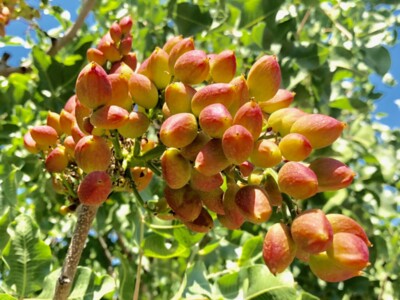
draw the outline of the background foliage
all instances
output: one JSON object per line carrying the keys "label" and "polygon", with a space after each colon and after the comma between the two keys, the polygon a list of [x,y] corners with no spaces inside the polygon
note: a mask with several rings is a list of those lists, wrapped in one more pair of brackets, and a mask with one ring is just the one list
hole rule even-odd
{"label": "background foliage", "polygon": [[[368,78],[375,72],[389,84],[391,60],[387,47],[396,43],[400,22],[398,1],[351,1],[295,0],[291,1],[157,0],[139,0],[124,4],[118,1],[98,0],[93,13],[93,24],[81,28],[77,37],[55,56],[45,54],[51,43],[49,36],[58,37],[72,25],[61,8],[42,0],[40,12],[44,9],[58,20],[60,28],[49,33],[39,29],[35,18],[28,21],[31,29],[23,42],[6,35],[0,42],[6,45],[23,43],[32,49],[27,62],[33,70],[25,74],[14,73],[0,79],[0,299],[51,299],[57,274],[65,256],[75,219],[74,215],[62,216],[58,210],[67,200],[54,193],[40,158],[24,150],[22,138],[30,126],[43,123],[47,110],[59,111],[74,92],[75,79],[86,60],[85,51],[102,36],[113,21],[129,13],[134,19],[134,49],[141,61],[173,35],[193,36],[198,48],[217,53],[225,49],[233,49],[238,59],[238,70],[245,72],[261,53],[277,54],[282,68],[283,86],[296,92],[295,105],[309,112],[322,112],[349,123],[344,135],[331,148],[319,150],[315,156],[330,155],[348,164],[358,173],[355,182],[346,190],[318,194],[302,204],[305,209],[309,206],[321,208],[327,213],[339,212],[352,217],[364,226],[374,246],[371,250],[371,265],[362,276],[337,284],[328,284],[316,279],[305,264],[297,262],[286,272],[277,277],[272,276],[263,264],[261,255],[262,239],[270,223],[257,226],[246,224],[240,230],[230,231],[217,227],[208,234],[194,234],[178,223],[162,221],[139,210],[132,200],[133,195],[115,194],[100,209],[85,249],[71,299],[132,299],[136,280],[141,269],[140,299],[232,299],[400,299],[400,236],[399,223],[400,131],[383,125],[372,118],[376,101],[381,97]],[[162,196],[162,183],[155,178],[142,195],[146,201]]]}

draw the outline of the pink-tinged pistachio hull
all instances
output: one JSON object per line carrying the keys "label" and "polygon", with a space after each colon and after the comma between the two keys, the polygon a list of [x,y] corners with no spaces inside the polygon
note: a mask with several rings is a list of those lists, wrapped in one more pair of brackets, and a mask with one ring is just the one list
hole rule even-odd
{"label": "pink-tinged pistachio hull", "polygon": [[48,111],[46,122],[46,126],[47,125],[54,128],[56,131],[58,135],[61,135],[63,133],[60,124],[60,115],[57,113],[50,111]]}
{"label": "pink-tinged pistachio hull", "polygon": [[68,156],[66,150],[64,146],[59,145],[48,154],[45,161],[45,169],[51,173],[59,173],[63,171],[68,165],[69,159],[68,161]]}
{"label": "pink-tinged pistachio hull", "polygon": [[132,98],[129,92],[129,87],[128,83],[130,75],[123,76],[125,75],[118,73],[114,73],[112,74],[108,74],[108,78],[111,84],[112,88],[112,97],[109,103],[107,104],[112,105],[116,105],[127,110],[131,110],[132,108],[133,103]]}
{"label": "pink-tinged pistachio hull", "polygon": [[240,228],[245,221],[245,219],[240,209],[237,205],[235,201],[236,194],[240,188],[236,183],[229,183],[223,197],[223,204],[225,215],[218,215],[218,219],[222,225],[231,230]]}
{"label": "pink-tinged pistachio hull", "polygon": [[263,168],[269,168],[274,166],[278,164],[282,161],[282,156],[279,147],[273,142],[269,140],[262,139],[255,142],[253,150],[250,156],[250,160],[255,166]]}
{"label": "pink-tinged pistachio hull", "polygon": [[236,87],[234,85],[225,83],[214,83],[216,84],[211,84],[204,87],[198,90],[196,94],[192,97],[191,108],[194,115],[199,116],[200,112],[207,106],[211,104],[218,103],[222,104],[229,110],[230,107],[234,102],[237,97],[236,91]]}
{"label": "pink-tinged pistachio hull", "polygon": [[298,248],[308,253],[315,254],[325,251],[332,245],[333,237],[333,231],[331,226],[328,220],[323,212],[319,209],[312,209],[303,212],[295,218],[291,226],[291,233],[292,237]]}
{"label": "pink-tinged pistachio hull", "polygon": [[217,174],[211,176],[207,176],[199,172],[195,169],[193,169],[191,173],[190,184],[190,185],[193,189],[198,190],[204,192],[210,192],[214,190],[219,188],[223,183],[223,177],[221,173],[217,173]]}
{"label": "pink-tinged pistachio hull", "polygon": [[206,80],[209,75],[210,68],[208,59],[207,55],[204,51],[200,50],[191,50],[181,55],[176,61],[174,68],[174,73],[177,80],[182,82],[186,84],[198,84]]}
{"label": "pink-tinged pistachio hull", "polygon": [[172,189],[167,186],[164,190],[165,197],[168,204],[174,212],[177,217],[182,221],[192,221],[196,219],[200,214],[202,210],[202,204],[201,199],[199,193],[192,189],[187,185],[180,189]]}
{"label": "pink-tinged pistachio hull", "polygon": [[137,72],[144,75],[150,79],[155,85],[159,89],[163,89],[170,83],[171,79],[171,74],[169,70],[169,56],[167,52],[157,46],[156,48],[145,62],[142,63]]}
{"label": "pink-tinged pistachio hull", "polygon": [[201,149],[212,139],[202,131],[200,131],[196,136],[194,140],[188,145],[182,148],[181,149],[181,154],[186,158],[191,161],[195,161],[196,158]]}
{"label": "pink-tinged pistachio hull", "polygon": [[260,224],[267,221],[270,217],[272,213],[272,208],[269,201],[268,196],[264,189],[258,186],[251,185],[247,185],[239,189],[235,197],[235,202],[241,211],[243,216],[246,220],[255,224]]}
{"label": "pink-tinged pistachio hull", "polygon": [[346,268],[330,257],[328,256],[326,252],[323,252],[318,254],[310,256],[309,261],[309,265],[312,272],[319,278],[327,282],[338,282],[346,280],[361,275],[361,271],[350,268]]}
{"label": "pink-tinged pistachio hull", "polygon": [[318,191],[318,184],[317,177],[313,171],[299,162],[286,162],[281,168],[278,173],[278,184],[281,191],[282,192],[298,200],[301,200],[309,198],[315,195]]}
{"label": "pink-tinged pistachio hull", "polygon": [[165,92],[165,102],[169,109],[171,114],[175,114],[184,112],[191,113],[191,101],[196,91],[194,88],[189,85],[185,84],[181,82],[173,82],[166,87]]}
{"label": "pink-tinged pistachio hull", "polygon": [[91,136],[86,136],[79,141],[76,145],[74,154],[77,165],[85,172],[88,173],[95,171],[106,171],[111,163],[112,152],[106,140],[105,141],[102,137],[89,135]]}
{"label": "pink-tinged pistachio hull", "polygon": [[198,129],[197,121],[194,115],[190,113],[180,113],[171,116],[165,120],[161,126],[160,131],[160,138],[163,143],[169,147],[179,148],[187,146],[194,141],[197,135]]}
{"label": "pink-tinged pistachio hull", "polygon": [[38,144],[36,142],[32,137],[30,132],[28,131],[24,136],[23,141],[25,149],[29,152],[33,154],[36,154],[40,152],[40,148]]}
{"label": "pink-tinged pistachio hull", "polygon": [[94,62],[101,66],[105,64],[107,60],[104,54],[99,49],[93,48],[89,48],[87,51],[86,56],[88,61],[90,62]]}
{"label": "pink-tinged pistachio hull", "polygon": [[225,213],[224,209],[223,202],[224,191],[220,188],[217,188],[213,190],[208,192],[201,192],[199,193],[201,198],[201,200],[204,206],[211,211],[216,213],[220,215],[224,215]]}
{"label": "pink-tinged pistachio hull", "polygon": [[89,108],[80,103],[80,101],[78,100],[76,101],[75,112],[75,119],[77,124],[83,133],[90,134],[90,132],[88,132],[85,130],[84,123],[85,118],[90,118],[91,112],[92,114],[92,109]]}
{"label": "pink-tinged pistachio hull", "polygon": [[76,95],[80,102],[87,107],[94,109],[100,106],[108,104],[111,100],[112,94],[112,89],[110,81],[108,79],[106,71],[99,65],[95,62],[91,62],[83,68],[78,77],[75,88],[76,90]]}
{"label": "pink-tinged pistachio hull", "polygon": [[153,172],[149,169],[150,168],[137,166],[130,169],[131,174],[137,190],[140,191],[144,190],[150,183],[152,178],[153,178]]}
{"label": "pink-tinged pistachio hull", "polygon": [[38,125],[40,126],[35,126],[31,128],[30,133],[31,136],[34,141],[40,146],[48,147],[49,146],[54,146],[56,145],[58,140],[58,136],[57,132],[53,127],[46,125]]}
{"label": "pink-tinged pistachio hull", "polygon": [[271,273],[275,275],[283,272],[293,261],[295,257],[296,251],[296,246],[291,236],[289,227],[282,223],[274,223],[268,230],[265,236],[263,244],[263,257],[264,261]]}
{"label": "pink-tinged pistachio hull", "polygon": [[79,185],[77,191],[78,197],[81,203],[87,205],[92,205],[96,206],[100,205],[105,201],[106,201],[108,197],[112,190],[112,182],[110,176],[106,172],[102,171],[94,171],[85,176],[82,181]]}
{"label": "pink-tinged pistachio hull", "polygon": [[281,82],[281,72],[279,64],[275,56],[264,55],[255,62],[250,69],[248,74],[247,81],[249,87],[249,91],[250,97],[253,97],[255,101],[259,102],[262,101],[266,101],[272,98],[277,92],[280,86]]}
{"label": "pink-tinged pistachio hull", "polygon": [[368,247],[372,246],[364,229],[356,221],[349,217],[341,214],[327,214],[326,216],[330,223],[332,227],[334,235],[335,234],[340,232],[344,232],[353,234],[357,236],[363,240]]}
{"label": "pink-tinged pistachio hull", "polygon": [[74,112],[71,113],[67,111],[64,109],[62,109],[60,115],[60,125],[61,129],[65,134],[70,135],[71,135],[71,130],[73,126],[77,123],[76,116],[75,118]]}
{"label": "pink-tinged pistachio hull", "polygon": [[167,52],[169,54],[174,46],[183,39],[183,36],[181,35],[176,35],[178,36],[174,36],[166,41],[166,42],[163,46],[163,50]]}
{"label": "pink-tinged pistachio hull", "polygon": [[275,179],[271,174],[267,174],[265,177],[265,181],[263,187],[267,193],[269,201],[272,206],[281,206],[282,204],[283,198],[280,190],[279,189],[278,183]]}
{"label": "pink-tinged pistachio hull", "polygon": [[224,50],[210,59],[210,74],[213,81],[214,82],[227,83],[231,81],[235,75],[236,71],[236,58],[235,53],[231,50]]}
{"label": "pink-tinged pistachio hull", "polygon": [[342,132],[346,126],[346,124],[335,119],[329,116],[320,114],[308,114],[296,120],[291,127],[290,132],[299,133],[307,137],[311,144],[314,149],[318,149],[326,147],[332,144],[335,140],[339,138]]}
{"label": "pink-tinged pistachio hull", "polygon": [[279,148],[283,157],[287,160],[292,161],[301,161],[307,158],[311,153],[313,149],[310,143],[306,137],[300,134],[296,133],[290,133],[283,137],[279,143]]}
{"label": "pink-tinged pistachio hull", "polygon": [[122,62],[126,64],[132,71],[135,71],[137,67],[137,57],[136,53],[132,52],[130,52],[122,56]]}
{"label": "pink-tinged pistachio hull", "polygon": [[104,55],[107,60],[111,62],[115,62],[120,60],[121,58],[121,54],[116,44],[111,37],[110,33],[108,32],[107,34],[103,36],[99,42],[97,47]]}
{"label": "pink-tinged pistachio hull", "polygon": [[232,116],[224,105],[219,103],[215,103],[210,105],[206,107],[200,112],[199,119],[199,124],[203,131],[208,135],[213,138],[222,138],[224,133],[232,124]]}
{"label": "pink-tinged pistachio hull", "polygon": [[203,207],[199,215],[195,220],[183,222],[189,229],[195,232],[203,233],[207,233],[208,232],[212,229],[214,225],[213,220],[211,216],[208,211],[204,208]]}
{"label": "pink-tinged pistachio hull", "polygon": [[63,145],[64,146],[66,151],[68,155],[70,160],[75,160],[74,154],[75,146],[76,148],[76,143],[73,138],[72,136],[68,136],[64,138]]}
{"label": "pink-tinged pistachio hull", "polygon": [[343,266],[347,268],[355,269],[360,271],[369,265],[369,254],[368,247],[364,241],[356,235],[349,233],[344,232],[340,232],[333,235],[333,241],[332,245],[328,248],[326,252],[328,256],[336,261]]}
{"label": "pink-tinged pistachio hull", "polygon": [[289,91],[284,89],[279,89],[277,93],[270,99],[266,101],[260,102],[259,101],[260,108],[261,108],[263,112],[270,114],[280,109],[286,108],[290,106],[294,99],[295,93]]}
{"label": "pink-tinged pistachio hull", "polygon": [[248,159],[253,150],[254,139],[251,133],[244,127],[240,125],[233,125],[224,132],[222,139],[222,146],[225,156],[230,162],[234,164],[239,165]]}
{"label": "pink-tinged pistachio hull", "polygon": [[156,86],[152,83],[150,79],[143,75],[134,72],[129,79],[129,84],[128,82],[129,90],[130,94],[134,103],[144,108],[149,109],[153,108],[157,105],[158,101],[158,92]]}
{"label": "pink-tinged pistachio hull", "polygon": [[234,116],[240,107],[250,100],[249,92],[247,82],[244,76],[242,75],[237,77],[236,77],[229,83],[232,84],[235,88],[235,95],[233,103],[232,103],[229,108],[230,114]]}
{"label": "pink-tinged pistachio hull", "polygon": [[245,161],[239,165],[239,169],[243,177],[248,177],[253,171],[255,167],[250,161],[247,160]]}
{"label": "pink-tinged pistachio hull", "polygon": [[199,172],[207,176],[212,176],[219,173],[230,165],[229,161],[225,155],[222,147],[222,143],[220,139],[211,139],[199,152],[196,157],[194,164],[194,168]]}
{"label": "pink-tinged pistachio hull", "polygon": [[170,148],[166,149],[161,157],[162,176],[168,186],[173,189],[179,189],[186,185],[189,181],[191,177],[191,172],[192,168],[190,162],[185,158],[181,155],[179,150],[175,148]]}
{"label": "pink-tinged pistachio hull", "polygon": [[118,128],[118,131],[123,137],[128,138],[136,138],[142,136],[147,130],[150,124],[150,120],[149,119],[144,113],[140,112],[132,111],[129,115],[127,120],[125,124],[122,126]]}
{"label": "pink-tinged pistachio hull", "polygon": [[233,125],[241,125],[251,132],[254,140],[257,140],[262,130],[263,124],[263,114],[261,109],[259,105],[254,101],[250,101],[242,105],[236,113],[233,120]]}
{"label": "pink-tinged pistachio hull", "polygon": [[171,49],[169,53],[169,69],[173,76],[174,74],[174,67],[176,62],[180,56],[187,52],[195,49],[194,42],[193,38],[189,37],[190,38],[186,38],[182,39],[175,44]]}
{"label": "pink-tinged pistachio hull", "polygon": [[329,191],[335,191],[340,189],[345,188],[351,184],[356,174],[345,164],[335,159],[326,157],[322,157],[315,160],[310,163],[309,168],[314,171],[318,179],[318,192]]}
{"label": "pink-tinged pistachio hull", "polygon": [[268,119],[268,126],[272,128],[273,131],[279,133],[283,136],[289,133],[294,122],[301,117],[308,114],[299,109],[291,107],[287,107],[289,108],[284,108],[276,111],[271,114]]}
{"label": "pink-tinged pistachio hull", "polygon": [[95,110],[90,117],[90,121],[92,125],[98,128],[102,129],[106,129],[110,130],[119,128],[125,125],[129,117],[129,112],[123,108],[115,105],[106,105],[108,106],[103,106]]}

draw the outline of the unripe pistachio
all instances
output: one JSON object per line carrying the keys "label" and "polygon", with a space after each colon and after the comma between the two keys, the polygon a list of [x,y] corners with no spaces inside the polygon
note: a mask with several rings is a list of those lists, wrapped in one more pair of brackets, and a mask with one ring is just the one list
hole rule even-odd
{"label": "unripe pistachio", "polygon": [[208,58],[205,52],[201,50],[190,50],[179,57],[176,61],[174,68],[174,73],[177,80],[182,82],[186,84],[198,84],[206,80],[209,74],[210,68]]}
{"label": "unripe pistachio", "polygon": [[63,109],[72,114],[76,113],[75,112],[77,100],[78,100],[76,94],[74,94],[68,99],[63,108]]}
{"label": "unripe pistachio", "polygon": [[206,143],[199,152],[195,159],[194,168],[199,172],[207,176],[212,176],[220,172],[230,165],[230,163],[226,157],[223,150],[222,145],[222,141],[219,139],[212,139]]}
{"label": "unripe pistachio", "polygon": [[257,103],[253,101],[251,101],[242,105],[237,112],[233,120],[233,124],[243,125],[242,126],[249,130],[252,135],[254,140],[257,140],[262,130],[263,122],[263,116],[262,111]]}
{"label": "unripe pistachio", "polygon": [[173,189],[179,189],[186,185],[189,181],[191,177],[191,172],[192,168],[190,162],[181,155],[179,150],[175,148],[167,148],[161,157],[162,176],[168,186]]}
{"label": "unripe pistachio", "polygon": [[331,246],[333,239],[333,232],[332,227],[329,222],[322,210],[318,209],[311,209],[303,212],[294,219],[291,226],[291,233],[292,237],[298,248],[304,251],[312,254],[316,254],[327,250]]}
{"label": "unripe pistachio", "polygon": [[207,176],[199,172],[195,169],[193,169],[191,173],[190,184],[191,187],[196,190],[204,192],[210,192],[214,190],[219,188],[223,183],[223,177],[221,173],[217,173],[217,174],[211,176]]}
{"label": "unripe pistachio", "polygon": [[130,52],[122,56],[122,62],[129,66],[132,71],[135,71],[137,67],[137,57],[136,53],[132,52]]}
{"label": "unripe pistachio", "polygon": [[168,185],[164,190],[164,194],[167,202],[178,218],[183,221],[192,221],[196,219],[200,214],[202,210],[202,204],[199,193],[190,188],[188,185],[187,185],[179,189],[171,189]]}
{"label": "unripe pistachio", "polygon": [[58,135],[60,135],[63,133],[60,124],[60,115],[57,113],[50,111],[48,111],[46,122],[46,125],[53,127],[57,132]]}
{"label": "unripe pistachio", "polygon": [[71,135],[70,135],[66,137],[65,138],[63,142],[63,146],[65,147],[65,151],[66,151],[68,155],[70,160],[74,160],[75,159],[74,152],[76,145],[76,143]]}
{"label": "unripe pistachio", "polygon": [[213,227],[213,220],[211,216],[208,211],[204,208],[203,207],[199,215],[195,220],[191,221],[185,221],[183,222],[190,230],[201,233],[206,233],[210,231]]}
{"label": "unripe pistachio", "polygon": [[252,66],[248,74],[247,81],[249,89],[250,97],[253,97],[255,101],[259,102],[262,101],[266,101],[272,98],[277,92],[279,88],[281,81],[281,72],[279,64],[275,56],[264,55],[255,62]]}
{"label": "unripe pistachio", "polygon": [[224,105],[219,103],[215,103],[210,105],[206,107],[200,112],[199,119],[199,124],[203,131],[211,137],[214,138],[222,138],[224,133],[232,124],[232,117],[231,115]]}
{"label": "unripe pistachio", "polygon": [[283,157],[287,160],[294,161],[301,161],[307,158],[311,154],[312,150],[311,144],[306,137],[300,134],[294,133],[290,133],[283,137],[279,143],[279,148]]}
{"label": "unripe pistachio", "polygon": [[134,102],[142,107],[149,109],[155,107],[158,102],[158,92],[156,86],[145,76],[141,74],[133,73],[129,80],[129,90],[132,98]]}
{"label": "unripe pistachio", "polygon": [[155,85],[159,89],[163,89],[169,84],[171,80],[171,76],[168,63],[169,57],[168,53],[162,49],[157,47],[152,53],[149,58],[146,59],[141,65],[138,70],[138,73],[144,75],[150,79]]}
{"label": "unripe pistachio", "polygon": [[232,80],[235,75],[236,71],[236,58],[235,53],[231,50],[225,50],[210,59],[210,74],[214,82],[228,83]]}
{"label": "unripe pistachio", "polygon": [[211,139],[211,138],[202,131],[200,131],[197,135],[195,139],[188,145],[182,148],[181,149],[181,154],[186,158],[191,161],[195,161],[197,155],[200,151]]}
{"label": "unripe pistachio", "polygon": [[299,162],[286,162],[281,168],[278,173],[278,184],[281,191],[282,192],[298,200],[302,200],[311,197],[317,193],[318,189],[318,184],[317,177],[313,171]]}
{"label": "unripe pistachio", "polygon": [[110,130],[119,128],[126,124],[129,116],[129,112],[123,108],[116,105],[107,105],[99,108],[94,111],[90,117],[90,121],[92,125],[98,128],[102,129],[106,129]]}
{"label": "unripe pistachio", "polygon": [[231,230],[239,229],[245,221],[244,217],[240,209],[237,205],[235,201],[236,194],[240,188],[236,183],[228,183],[227,188],[224,194],[223,199],[223,204],[225,215],[218,215],[218,219],[222,225]]}
{"label": "unripe pistachio", "polygon": [[236,113],[240,107],[250,100],[249,92],[247,82],[244,76],[242,75],[237,77],[236,77],[229,83],[232,84],[235,88],[235,96],[233,101],[229,108],[231,115],[235,116]]}
{"label": "unripe pistachio", "polygon": [[23,140],[25,149],[29,151],[30,153],[35,154],[39,153],[40,149],[39,146],[36,141],[32,138],[31,133],[29,130],[24,136]]}
{"label": "unripe pistachio", "polygon": [[111,74],[108,74],[108,78],[111,84],[112,88],[112,96],[111,101],[107,104],[110,105],[116,105],[127,110],[131,110],[133,102],[131,96],[129,92],[129,84],[128,84],[130,75],[129,77],[128,77],[123,74],[119,73],[115,73]]}
{"label": "unripe pistachio", "polygon": [[90,62],[94,62],[100,65],[101,66],[105,64],[107,60],[103,53],[98,49],[94,48],[89,48],[87,51],[86,56],[88,61]]}
{"label": "unripe pistachio", "polygon": [[153,173],[149,168],[145,167],[136,166],[131,168],[130,169],[131,174],[137,190],[140,191],[144,190],[150,183],[152,178],[153,178]]}
{"label": "unripe pistachio", "polygon": [[290,132],[299,133],[307,137],[311,144],[314,149],[318,149],[323,148],[332,144],[341,134],[343,130],[346,126],[346,124],[335,119],[329,116],[320,114],[308,114],[298,119],[291,127]]}
{"label": "unripe pistachio", "polygon": [[282,223],[276,223],[269,228],[265,236],[263,244],[263,257],[264,261],[271,273],[275,275],[284,271],[293,261],[295,256],[296,250],[296,246],[291,236],[289,227]]}
{"label": "unripe pistachio", "polygon": [[346,280],[361,275],[361,271],[352,269],[351,268],[347,268],[339,264],[333,259],[328,256],[326,252],[323,252],[318,254],[310,256],[309,263],[311,271],[318,277],[323,280],[329,282],[338,282]]}
{"label": "unripe pistachio", "polygon": [[45,165],[47,171],[51,173],[59,173],[63,171],[68,165],[69,160],[68,159],[67,153],[64,146],[59,145],[51,151],[46,158]]}
{"label": "unripe pistachio", "polygon": [[255,185],[248,185],[239,189],[236,194],[235,198],[235,202],[241,211],[242,214],[246,220],[255,224],[260,224],[267,221],[270,217],[272,213],[272,208],[269,201],[267,194],[263,188]]}
{"label": "unripe pistachio", "polygon": [[356,174],[345,164],[335,159],[326,157],[321,157],[311,162],[309,168],[314,171],[318,179],[318,192],[329,191],[335,191],[340,189],[345,188],[351,184]]}
{"label": "unripe pistachio", "polygon": [[224,132],[222,139],[222,146],[224,154],[228,161],[234,164],[239,165],[248,159],[251,154],[253,150],[254,139],[250,131],[247,130],[244,126],[240,125],[233,125]]}
{"label": "unripe pistachio", "polygon": [[126,34],[121,41],[119,45],[118,49],[121,55],[124,56],[130,53],[132,49],[132,44],[133,38],[131,34]]}
{"label": "unripe pistachio", "polygon": [[76,94],[80,102],[87,107],[94,109],[100,106],[107,104],[111,100],[112,94],[112,89],[111,84],[107,78],[107,74],[103,68],[95,62],[91,62],[83,68],[78,77],[76,84]]}
{"label": "unripe pistachio", "polygon": [[106,141],[102,137],[89,135],[91,136],[86,136],[79,141],[76,145],[74,155],[75,153],[75,159],[77,164],[85,173],[89,173],[95,171],[106,171],[109,166],[111,162],[112,153],[110,148]]}
{"label": "unripe pistachio", "polygon": [[121,54],[116,44],[112,39],[110,33],[108,32],[107,34],[103,36],[99,42],[97,47],[104,55],[107,60],[111,62],[115,62],[120,60],[121,58]]}
{"label": "unripe pistachio", "polygon": [[179,148],[184,147],[190,144],[196,138],[197,134],[197,123],[196,119],[194,115],[190,113],[179,113],[172,116],[165,120],[161,126],[160,131],[160,139],[166,146],[171,147]]}
{"label": "unripe pistachio", "polygon": [[[268,126],[271,127],[274,132],[283,134],[284,132],[286,133],[290,133],[290,130],[292,125],[296,120],[302,116],[306,115],[307,114],[299,109],[291,107],[280,109],[271,114],[268,119]],[[284,124],[282,123],[284,119],[285,118],[286,118],[286,120]]]}
{"label": "unripe pistachio", "polygon": [[56,145],[58,140],[58,136],[57,132],[53,127],[46,125],[38,125],[40,126],[35,126],[31,128],[30,133],[32,139],[36,142],[38,146],[43,146],[45,147],[50,146],[54,146]]}
{"label": "unripe pistachio", "polygon": [[81,130],[77,124],[76,122],[72,127],[71,130],[71,135],[76,143],[82,138],[85,136],[85,133]]}
{"label": "unripe pistachio", "polygon": [[110,36],[115,43],[117,43],[121,40],[122,34],[122,30],[120,26],[117,22],[114,22],[111,26],[109,30]]}
{"label": "unripe pistachio", "polygon": [[185,112],[191,112],[191,101],[196,91],[194,88],[189,85],[185,84],[181,82],[173,82],[166,87],[165,92],[165,103],[167,104],[171,114],[175,114]]}
{"label": "unripe pistachio", "polygon": [[242,176],[244,177],[248,177],[253,171],[255,167],[250,161],[245,161],[239,165],[239,168]]}
{"label": "unripe pistachio", "polygon": [[182,39],[175,44],[171,49],[169,53],[169,69],[171,73],[171,75],[174,75],[174,67],[177,60],[180,56],[187,52],[195,49],[193,38],[189,37],[190,38],[186,38]]}
{"label": "unripe pistachio", "polygon": [[198,116],[203,109],[210,104],[219,103],[223,104],[229,111],[229,108],[232,104],[237,96],[236,93],[236,87],[233,85],[225,83],[214,83],[216,84],[211,84],[204,87],[197,91],[197,93],[193,96],[191,105],[192,111],[194,115]]}
{"label": "unripe pistachio", "polygon": [[281,206],[282,204],[283,198],[280,190],[279,189],[278,183],[274,176],[270,174],[266,174],[264,180],[264,182],[263,186],[268,195],[268,199],[270,200],[270,204],[273,206]]}
{"label": "unripe pistachio", "polygon": [[223,202],[224,191],[220,188],[218,188],[214,189],[214,190],[206,192],[199,192],[201,200],[205,207],[211,211],[220,215],[224,215],[225,213],[224,209]]}
{"label": "unripe pistachio", "polygon": [[340,232],[344,232],[353,234],[357,236],[362,239],[367,246],[372,246],[371,242],[370,242],[366,233],[362,227],[356,221],[349,217],[341,214],[327,214],[326,216],[332,227],[334,235],[335,234]]}
{"label": "unripe pistachio", "polygon": [[269,114],[270,114],[280,109],[286,108],[290,106],[294,99],[295,93],[284,89],[279,89],[275,95],[270,99],[266,101],[259,102],[260,108],[265,112]]}
{"label": "unripe pistachio", "polygon": [[105,201],[106,201],[108,197],[112,190],[112,182],[110,176],[106,172],[102,171],[94,171],[85,176],[82,181],[79,185],[77,191],[80,202],[85,205],[92,205],[97,206],[101,205]]}
{"label": "unripe pistachio", "polygon": [[118,132],[124,137],[129,138],[136,138],[142,136],[147,130],[150,124],[149,118],[144,114],[145,113],[132,111],[129,115],[126,123],[122,126],[118,128]]}
{"label": "unripe pistachio", "polygon": [[132,28],[133,24],[133,21],[131,17],[129,16],[125,16],[119,21],[119,25],[123,34],[126,34],[130,32]]}
{"label": "unripe pistachio", "polygon": [[174,36],[166,41],[166,42],[163,46],[163,50],[167,52],[169,54],[174,46],[180,41],[184,38],[183,37],[182,35],[177,35],[179,36]]}
{"label": "unripe pistachio", "polygon": [[326,251],[328,256],[336,261],[341,265],[347,268],[355,269],[360,271],[369,265],[369,254],[368,247],[363,240],[359,237],[353,234],[344,232],[340,232],[333,235],[333,240],[332,244]]}
{"label": "unripe pistachio", "polygon": [[[78,100],[76,101],[75,112],[75,117],[76,123],[79,127],[81,131],[85,133],[90,134],[90,132],[86,131],[84,125],[84,120],[85,118],[89,118],[93,110],[85,106]],[[72,132],[72,127],[71,130]]]}
{"label": "unripe pistachio", "polygon": [[62,109],[60,115],[60,127],[62,131],[63,132],[68,135],[71,135],[71,131],[72,127],[77,123],[76,118],[74,114],[72,113],[70,113],[64,109]]}
{"label": "unripe pistachio", "polygon": [[250,156],[250,160],[255,166],[263,168],[269,168],[274,166],[280,163],[282,159],[280,150],[278,146],[273,142],[269,140],[262,139],[255,142],[253,150]]}

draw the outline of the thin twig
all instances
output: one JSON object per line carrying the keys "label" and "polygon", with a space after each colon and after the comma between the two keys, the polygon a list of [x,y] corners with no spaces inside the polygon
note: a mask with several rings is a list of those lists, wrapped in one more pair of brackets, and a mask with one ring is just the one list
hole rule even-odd
{"label": "thin twig", "polygon": [[104,253],[110,264],[108,268],[107,267],[107,272],[109,275],[113,275],[113,269],[112,264],[113,260],[113,256],[109,249],[108,250],[108,246],[104,238],[100,235],[99,234],[98,239],[100,244],[104,252]]}
{"label": "thin twig", "polygon": [[96,2],[96,0],[86,0],[83,4],[81,8],[80,12],[75,22],[72,27],[69,28],[66,32],[64,36],[58,39],[53,43],[51,47],[46,53],[52,56],[53,56],[59,52],[59,50],[72,41],[75,36],[76,36],[77,32],[83,25],[86,17],[93,8]]}
{"label": "thin twig", "polygon": [[311,9],[308,9],[305,14],[300,24],[296,33],[297,38],[299,38],[300,34],[304,27],[306,23],[309,18],[311,13]]}
{"label": "thin twig", "polygon": [[137,269],[136,274],[136,279],[133,300],[138,300],[139,298],[140,287],[141,279],[142,264],[143,254],[143,250],[141,245],[144,237],[144,217],[140,207],[139,209],[138,207],[138,211],[140,215],[140,219],[139,246],[139,253]]}
{"label": "thin twig", "polygon": [[98,210],[98,206],[79,205],[78,210],[78,217],[74,232],[68,250],[60,275],[57,282],[54,295],[53,300],[66,300],[70,292],[81,256],[83,250],[86,242],[89,230]]}

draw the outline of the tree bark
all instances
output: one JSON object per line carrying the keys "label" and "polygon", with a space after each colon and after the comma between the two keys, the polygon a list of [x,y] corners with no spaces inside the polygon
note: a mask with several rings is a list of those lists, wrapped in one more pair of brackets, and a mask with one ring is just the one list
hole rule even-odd
{"label": "tree bark", "polygon": [[68,298],[74,279],[76,272],[81,256],[83,249],[84,249],[89,230],[98,210],[98,206],[94,206],[80,205],[77,212],[78,213],[78,217],[74,233],[68,249],[68,251],[62,268],[61,273],[57,281],[54,295],[53,300],[65,300]]}

